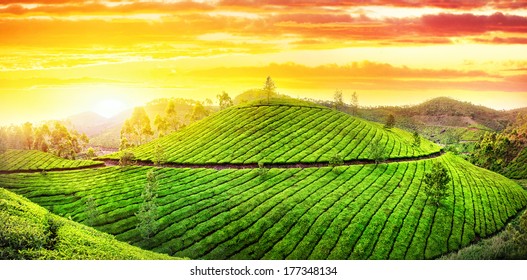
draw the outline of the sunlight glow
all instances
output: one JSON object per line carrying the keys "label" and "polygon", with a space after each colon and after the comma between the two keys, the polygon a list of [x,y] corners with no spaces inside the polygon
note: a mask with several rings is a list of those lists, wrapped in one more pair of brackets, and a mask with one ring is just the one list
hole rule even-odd
{"label": "sunlight glow", "polygon": [[106,99],[96,104],[95,108],[92,111],[104,117],[109,118],[121,112],[125,109],[125,105],[120,101],[113,99]]}

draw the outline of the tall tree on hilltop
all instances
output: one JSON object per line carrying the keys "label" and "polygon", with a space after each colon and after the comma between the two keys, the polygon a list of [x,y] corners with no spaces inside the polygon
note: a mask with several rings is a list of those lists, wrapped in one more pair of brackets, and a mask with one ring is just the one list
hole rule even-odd
{"label": "tall tree on hilltop", "polygon": [[270,102],[270,97],[274,94],[276,94],[276,87],[273,81],[270,76],[268,76],[265,83],[263,90],[267,96],[267,104],[271,103]]}
{"label": "tall tree on hilltop", "polygon": [[133,112],[132,116],[126,120],[121,130],[121,138],[126,138],[131,146],[136,146],[141,145],[147,141],[149,137],[154,134],[151,128],[150,120],[144,108],[142,107],[136,107]]}

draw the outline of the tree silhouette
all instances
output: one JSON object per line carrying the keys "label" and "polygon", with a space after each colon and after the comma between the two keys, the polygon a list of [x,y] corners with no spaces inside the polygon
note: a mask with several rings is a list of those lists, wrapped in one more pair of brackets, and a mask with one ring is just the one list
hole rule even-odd
{"label": "tree silhouette", "polygon": [[273,81],[269,75],[267,78],[263,89],[265,93],[267,96],[267,104],[269,104],[271,95],[276,94],[276,87]]}

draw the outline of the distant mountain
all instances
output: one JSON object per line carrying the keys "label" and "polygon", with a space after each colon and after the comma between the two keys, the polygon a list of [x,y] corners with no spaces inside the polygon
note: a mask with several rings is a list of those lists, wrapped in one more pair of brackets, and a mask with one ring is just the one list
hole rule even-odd
{"label": "distant mountain", "polygon": [[383,122],[389,114],[393,114],[401,121],[409,123],[411,125],[426,126],[472,127],[501,131],[513,120],[511,112],[507,111],[499,111],[482,106],[445,97],[438,97],[414,106],[404,106],[402,107],[388,106],[369,108],[364,108],[359,111],[365,118],[380,122]]}

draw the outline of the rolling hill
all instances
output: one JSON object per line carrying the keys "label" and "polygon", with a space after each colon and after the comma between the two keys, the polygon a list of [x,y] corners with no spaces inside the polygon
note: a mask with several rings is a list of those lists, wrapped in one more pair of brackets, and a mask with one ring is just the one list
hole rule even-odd
{"label": "rolling hill", "polygon": [[[147,249],[172,255],[201,259],[430,259],[467,245],[482,237],[491,235],[504,227],[510,218],[527,205],[527,193],[516,183],[500,175],[474,166],[458,157],[448,154],[432,159],[396,163],[341,166],[336,173],[334,168],[271,168],[264,179],[256,169],[210,169],[134,167],[123,168],[115,167],[36,174],[12,174],[0,176],[0,186],[26,197],[58,214],[71,216],[74,221],[85,222],[87,218],[84,206],[88,197],[94,197],[100,213],[94,228],[115,235],[117,239]],[[146,182],[146,174],[151,168],[155,170],[159,185],[158,194],[158,230],[148,243],[142,240],[136,227],[136,216],[141,200],[140,194]],[[438,208],[430,204],[424,192],[423,177],[434,161],[440,161],[447,167],[452,179],[447,200]]]}
{"label": "rolling hill", "polygon": [[[91,168],[56,172],[0,175],[0,187],[21,195],[57,214],[71,217],[73,221],[92,224],[95,229],[114,235],[116,239],[156,252],[195,259],[432,259],[457,250],[503,229],[516,214],[527,206],[527,192],[517,183],[498,174],[475,166],[451,153],[441,154],[439,146],[423,139],[419,147],[414,147],[412,133],[398,129],[387,130],[381,125],[308,102],[289,99],[273,99],[270,103],[259,101],[228,108],[172,134],[132,149],[139,160],[137,166]],[[137,216],[148,171],[153,171],[157,180],[157,208],[154,235],[147,241],[140,236]],[[438,208],[431,202],[425,191],[424,178],[436,161],[445,165],[451,180],[448,184],[448,196]],[[161,148],[172,167],[139,166],[153,160]],[[95,219],[90,218],[86,205],[91,198],[95,201],[98,215]],[[332,167],[328,164],[337,153],[345,160]],[[375,147],[382,149],[384,161],[376,162]],[[177,163],[199,166],[192,168],[181,168]],[[265,168],[253,168],[258,162],[265,162]]]}
{"label": "rolling hill", "polygon": [[[191,125],[181,130],[130,150],[138,160],[153,161],[158,150],[162,150],[165,161],[170,163],[197,164],[229,163],[234,164],[263,163],[267,164],[328,162],[338,154],[344,161],[359,160],[373,160],[375,156],[371,154],[372,143],[382,148],[382,158],[409,158],[433,154],[440,152],[440,147],[424,139],[419,147],[414,147],[412,133],[396,128],[385,130],[382,125],[351,116],[347,114],[308,102],[291,99],[272,99],[269,105],[265,100],[228,108]],[[121,153],[104,156],[110,159],[119,159]]]}
{"label": "rolling hill", "polygon": [[87,226],[79,224],[70,220],[56,215],[22,197],[0,187],[0,260],[15,259],[38,259],[65,260],[124,259],[173,259],[166,255],[144,250],[116,240],[113,236],[95,230]]}

